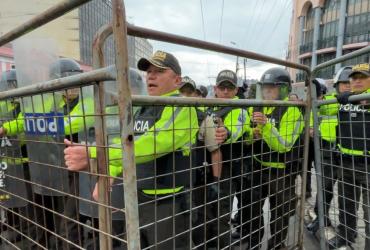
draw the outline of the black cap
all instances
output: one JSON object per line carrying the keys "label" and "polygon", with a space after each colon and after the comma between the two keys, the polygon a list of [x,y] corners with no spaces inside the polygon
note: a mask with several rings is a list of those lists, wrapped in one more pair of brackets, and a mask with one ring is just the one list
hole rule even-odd
{"label": "black cap", "polygon": [[202,97],[206,97],[208,94],[208,90],[205,86],[201,85],[197,87],[196,90],[199,91],[199,92]]}
{"label": "black cap", "polygon": [[146,58],[142,58],[139,60],[137,65],[138,69],[146,72],[150,65],[153,65],[159,68],[168,69],[172,69],[176,74],[181,75],[181,68],[179,63],[175,56],[169,53],[161,51],[156,51],[152,57],[148,59]]}
{"label": "black cap", "polygon": [[348,76],[351,77],[356,74],[362,74],[368,77],[370,76],[370,64],[368,63],[362,63],[364,64],[360,64],[353,66],[351,74]]}
{"label": "black cap", "polygon": [[222,70],[218,75],[216,79],[216,86],[218,86],[222,83],[223,83],[227,82],[232,84],[233,86],[237,87],[237,75],[231,70]]}
{"label": "black cap", "polygon": [[193,89],[194,87],[194,91],[196,89],[196,85],[195,81],[190,78],[191,77],[185,76],[183,77],[182,78],[181,84],[180,88],[181,88],[186,85],[190,85]]}

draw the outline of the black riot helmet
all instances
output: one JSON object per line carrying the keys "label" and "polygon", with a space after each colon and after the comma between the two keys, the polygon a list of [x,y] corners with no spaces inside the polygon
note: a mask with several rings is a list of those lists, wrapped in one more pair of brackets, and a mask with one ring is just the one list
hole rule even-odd
{"label": "black riot helmet", "polygon": [[279,86],[279,92],[280,90],[279,99],[283,100],[288,97],[288,96],[291,91],[291,79],[289,74],[287,70],[278,67],[274,67],[266,71],[262,76],[260,82],[257,84],[261,85],[261,89],[263,89],[263,87],[268,85]]}
{"label": "black riot helmet", "polygon": [[349,76],[352,72],[352,67],[350,66],[346,66],[341,68],[340,68],[336,74],[335,75],[333,79],[333,86],[336,90],[337,93],[339,93],[339,84],[342,83],[350,83]]}
{"label": "black riot helmet", "polygon": [[11,70],[4,71],[1,75],[0,91],[6,91],[12,89],[17,88],[17,83],[16,70],[14,69],[9,69]]}
{"label": "black riot helmet", "polygon": [[61,78],[81,73],[83,72],[80,66],[75,60],[67,58],[63,58],[59,59],[50,66],[49,75],[50,79],[54,79]]}
{"label": "black riot helmet", "polygon": [[145,95],[146,93],[146,85],[144,82],[142,77],[137,70],[133,68],[129,68],[129,82],[131,87],[131,91],[133,95]]}
{"label": "black riot helmet", "polygon": [[328,92],[325,82],[326,81],[320,78],[315,78],[313,81],[314,85],[315,83],[316,92],[316,96],[319,97],[324,95],[327,94],[327,90]]}

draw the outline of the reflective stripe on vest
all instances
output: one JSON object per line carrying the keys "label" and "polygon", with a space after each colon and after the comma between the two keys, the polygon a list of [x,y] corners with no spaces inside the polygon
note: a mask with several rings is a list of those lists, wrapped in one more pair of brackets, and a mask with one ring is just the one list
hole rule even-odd
{"label": "reflective stripe on vest", "polygon": [[[365,156],[365,152],[360,150],[349,149],[342,147],[338,144],[339,149],[341,153],[349,155],[360,156]],[[370,154],[370,151],[368,151],[368,154]]]}
{"label": "reflective stripe on vest", "polygon": [[185,187],[179,187],[175,188],[169,189],[164,189],[148,190],[142,190],[142,192],[148,195],[160,195],[171,194],[176,193],[182,190]]}
{"label": "reflective stripe on vest", "polygon": [[285,163],[277,162],[264,162],[260,160],[255,156],[254,155],[254,159],[258,162],[263,166],[266,167],[270,167],[282,169],[286,167]]}

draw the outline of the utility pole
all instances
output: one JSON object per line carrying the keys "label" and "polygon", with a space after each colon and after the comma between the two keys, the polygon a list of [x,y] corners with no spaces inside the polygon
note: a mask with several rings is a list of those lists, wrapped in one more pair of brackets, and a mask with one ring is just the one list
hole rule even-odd
{"label": "utility pole", "polygon": [[244,82],[246,82],[246,68],[247,58],[244,58],[244,62],[243,60],[244,66]]}

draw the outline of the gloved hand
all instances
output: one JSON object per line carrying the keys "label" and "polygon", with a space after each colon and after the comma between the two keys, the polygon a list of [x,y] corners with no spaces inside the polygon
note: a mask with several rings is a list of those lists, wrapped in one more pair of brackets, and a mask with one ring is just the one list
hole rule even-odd
{"label": "gloved hand", "polygon": [[349,103],[349,98],[352,94],[353,95],[355,94],[351,92],[344,92],[342,93],[337,95],[336,97],[338,101],[338,103],[342,104],[344,105]]}

